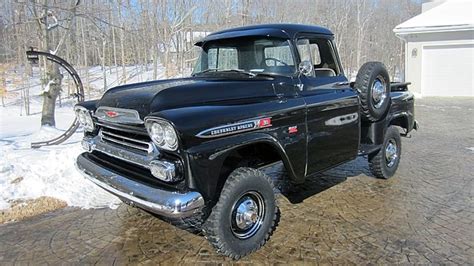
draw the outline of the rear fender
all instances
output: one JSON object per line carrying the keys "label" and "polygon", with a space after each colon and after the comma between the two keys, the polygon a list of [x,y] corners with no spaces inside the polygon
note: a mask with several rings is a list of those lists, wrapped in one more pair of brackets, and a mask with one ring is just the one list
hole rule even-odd
{"label": "rear fender", "polygon": [[397,126],[405,130],[405,132],[401,135],[405,135],[409,132],[414,129],[415,123],[413,115],[408,112],[399,112],[394,114],[390,113],[386,118],[380,121],[375,122],[366,124],[361,127],[362,133],[363,138],[361,140],[362,144],[370,144],[379,145],[383,144],[385,136],[386,129],[392,125]]}
{"label": "rear fender", "polygon": [[367,122],[362,122],[361,127],[361,144],[378,145],[383,144],[386,129],[392,125],[399,126],[405,130],[404,135],[408,134],[412,130],[414,129],[416,123],[414,117],[414,95],[406,89],[409,83],[393,83],[391,86],[392,91],[390,95],[391,104],[388,112],[385,118],[379,121],[371,123]]}

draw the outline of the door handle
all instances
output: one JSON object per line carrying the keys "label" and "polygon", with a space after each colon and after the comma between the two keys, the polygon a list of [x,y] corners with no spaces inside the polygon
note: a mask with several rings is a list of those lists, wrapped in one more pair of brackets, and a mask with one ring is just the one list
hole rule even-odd
{"label": "door handle", "polygon": [[302,83],[295,84],[295,87],[297,87],[299,91],[303,91],[304,85],[303,83]]}
{"label": "door handle", "polygon": [[345,86],[350,85],[350,82],[346,81],[347,82],[340,82],[336,83],[336,86]]}

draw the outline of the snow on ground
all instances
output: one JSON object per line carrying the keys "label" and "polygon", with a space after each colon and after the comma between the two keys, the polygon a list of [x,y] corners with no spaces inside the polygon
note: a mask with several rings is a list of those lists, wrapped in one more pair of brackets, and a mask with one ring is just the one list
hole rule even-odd
{"label": "snow on ground", "polygon": [[[0,209],[8,208],[10,201],[15,200],[33,199],[42,196],[50,196],[65,201],[68,205],[87,208],[102,207],[113,207],[120,203],[118,199],[94,185],[77,172],[74,165],[75,159],[82,151],[80,143],[82,132],[77,132],[68,140],[64,144],[36,149],[30,148],[31,142],[50,139],[61,134],[64,130],[48,127],[39,128],[40,114],[29,116],[16,116],[10,111],[3,108],[0,115],[1,124],[0,145]],[[58,112],[57,118],[61,124],[72,121],[70,113]],[[8,124],[11,120],[15,123]]]}
{"label": "snow on ground", "polygon": [[80,144],[81,134],[76,134],[65,144],[49,147],[44,147],[35,150],[28,147],[32,140],[47,139],[58,134],[58,130],[53,128],[43,128],[38,132],[28,135],[1,139],[0,162],[0,209],[7,207],[9,201],[21,199],[33,199],[42,196],[50,196],[64,201],[70,206],[89,208],[109,206],[113,207],[120,203],[118,199],[89,182],[75,169],[74,162],[78,154],[82,152]]}
{"label": "snow on ground", "polygon": [[0,108],[0,209],[5,209],[9,207],[11,201],[18,200],[34,199],[43,196],[50,196],[65,201],[68,205],[86,208],[107,207],[115,207],[120,202],[117,198],[106,192],[84,178],[75,168],[74,164],[76,157],[83,151],[80,142],[82,135],[82,130],[76,133],[64,143],[56,146],[42,147],[34,150],[30,146],[32,142],[50,139],[61,134],[73,120],[72,108],[59,108],[56,113],[56,118],[59,129],[50,127],[40,127],[40,112],[27,116],[20,116],[18,106],[12,106]]}
{"label": "snow on ground", "polygon": [[[73,109],[74,101],[65,97],[61,107],[57,106],[56,113],[56,128],[40,126],[42,99],[39,95],[41,91],[38,73],[25,84],[16,84],[10,81],[7,86],[8,92],[5,101],[5,107],[0,107],[0,210],[8,208],[13,200],[35,199],[41,196],[49,196],[65,201],[68,205],[85,208],[116,207],[120,201],[115,197],[95,185],[83,177],[75,168],[74,162],[76,158],[82,151],[80,143],[82,136],[82,129],[78,130],[71,138],[61,145],[42,147],[38,149],[30,148],[31,142],[51,139],[67,129],[74,119]],[[153,80],[153,70],[149,66],[148,70],[141,66],[127,67],[127,83]],[[102,70],[98,67],[89,68],[89,76],[91,88],[90,97],[95,98],[100,97],[103,87]],[[30,115],[26,115],[20,98],[22,86],[30,86]],[[118,81],[120,68],[109,68],[107,73],[108,87],[119,85]],[[158,78],[163,78],[164,69],[160,66]],[[78,69],[79,73],[84,82],[85,71]],[[66,78],[62,84],[68,84]],[[16,73],[9,73],[9,78]],[[21,74],[21,70],[16,72]]]}

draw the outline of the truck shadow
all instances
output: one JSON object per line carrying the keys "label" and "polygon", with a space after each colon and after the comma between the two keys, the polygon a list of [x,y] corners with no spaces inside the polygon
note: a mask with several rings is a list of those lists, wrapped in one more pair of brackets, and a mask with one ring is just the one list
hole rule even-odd
{"label": "truck shadow", "polygon": [[299,184],[292,184],[288,178],[284,167],[282,163],[279,163],[266,168],[260,169],[270,176],[271,176],[275,183],[279,193],[288,199],[290,203],[295,204],[301,203],[306,199],[322,192],[345,181],[349,178],[363,174],[363,175],[372,176],[368,168],[367,158],[359,157],[357,159],[343,164],[330,170],[307,177],[305,183]]}
{"label": "truck shadow", "polygon": [[[367,159],[359,156],[357,159],[343,164],[337,167],[322,173],[315,174],[307,178],[305,183],[301,184],[292,184],[289,180],[284,166],[282,162],[276,163],[266,167],[258,168],[271,177],[275,183],[277,189],[276,193],[280,194],[287,198],[290,203],[295,204],[301,203],[306,199],[318,194],[345,181],[349,178],[363,174],[363,175],[372,176],[368,168]],[[146,212],[170,224],[193,234],[202,236],[203,234],[201,228],[200,220],[187,220],[187,221],[180,219],[174,220],[166,219],[168,218],[143,210]],[[277,213],[277,224],[280,218],[280,213]],[[208,213],[203,216],[207,217]]]}

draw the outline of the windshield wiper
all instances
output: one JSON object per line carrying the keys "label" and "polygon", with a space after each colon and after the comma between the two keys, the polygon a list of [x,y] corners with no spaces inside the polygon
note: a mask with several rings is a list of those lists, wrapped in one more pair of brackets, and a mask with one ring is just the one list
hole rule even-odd
{"label": "windshield wiper", "polygon": [[245,74],[251,77],[252,78],[259,76],[273,77],[274,79],[275,75],[273,74],[261,72],[257,73],[240,69],[223,69],[211,68],[200,72],[194,73],[193,76],[200,74],[211,72],[233,72]]}
{"label": "windshield wiper", "polygon": [[193,73],[192,76],[196,76],[195,75],[207,73],[212,71],[216,72],[219,70],[216,68],[210,68],[199,72]]}
{"label": "windshield wiper", "polygon": [[239,69],[225,69],[218,72],[235,72],[250,75],[248,76],[254,77],[258,75],[252,72]]}
{"label": "windshield wiper", "polygon": [[239,69],[224,69],[210,68],[205,70],[204,70],[200,72],[194,73],[194,75],[198,74],[202,74],[210,72],[233,72],[242,73],[246,74],[250,76],[256,76],[256,74],[254,73]]}

